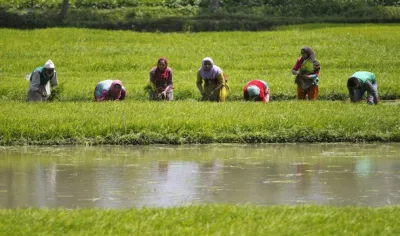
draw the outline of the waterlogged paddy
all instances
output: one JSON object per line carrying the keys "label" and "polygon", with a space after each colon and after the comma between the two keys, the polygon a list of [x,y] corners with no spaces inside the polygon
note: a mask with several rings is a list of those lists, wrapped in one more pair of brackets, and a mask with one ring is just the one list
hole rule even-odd
{"label": "waterlogged paddy", "polygon": [[400,143],[389,144],[277,144],[255,145],[206,145],[184,146],[151,146],[51,147],[0,147],[0,208],[34,207],[99,208],[154,207],[178,206],[188,204],[223,203],[238,204],[249,203],[265,205],[286,204],[302,204],[309,203],[340,206],[347,205],[378,206],[400,204]]}

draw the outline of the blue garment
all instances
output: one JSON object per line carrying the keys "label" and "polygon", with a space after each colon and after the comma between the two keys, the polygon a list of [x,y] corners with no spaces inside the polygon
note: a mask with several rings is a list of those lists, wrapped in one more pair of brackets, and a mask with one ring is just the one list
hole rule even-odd
{"label": "blue garment", "polygon": [[95,96],[97,97],[101,97],[103,92],[103,90],[105,90],[110,91],[111,85],[113,81],[114,80],[105,80],[100,82],[96,85],[95,92]]}

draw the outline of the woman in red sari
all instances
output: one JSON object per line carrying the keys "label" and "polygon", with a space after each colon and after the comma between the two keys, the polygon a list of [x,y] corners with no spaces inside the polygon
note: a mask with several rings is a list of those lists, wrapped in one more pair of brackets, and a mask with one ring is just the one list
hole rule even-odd
{"label": "woman in red sari", "polygon": [[168,60],[165,58],[161,57],[157,62],[157,66],[153,68],[150,72],[150,83],[152,88],[149,92],[149,99],[152,100],[165,100],[172,101],[173,99],[173,79],[172,81],[173,76],[171,68],[168,67]]}

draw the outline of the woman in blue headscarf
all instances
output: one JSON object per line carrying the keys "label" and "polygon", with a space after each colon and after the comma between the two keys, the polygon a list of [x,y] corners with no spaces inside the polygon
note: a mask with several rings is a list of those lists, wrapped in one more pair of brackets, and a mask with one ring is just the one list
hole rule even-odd
{"label": "woman in blue headscarf", "polygon": [[202,62],[202,65],[197,73],[197,79],[196,83],[199,90],[202,96],[202,99],[206,101],[213,101],[222,102],[226,100],[228,87],[227,80],[221,68],[215,65],[213,61],[210,57],[205,57]]}

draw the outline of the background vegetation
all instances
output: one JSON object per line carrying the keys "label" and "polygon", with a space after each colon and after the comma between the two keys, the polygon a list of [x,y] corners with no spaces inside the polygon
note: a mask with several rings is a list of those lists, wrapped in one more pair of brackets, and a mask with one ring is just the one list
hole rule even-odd
{"label": "background vegetation", "polygon": [[59,0],[44,1],[40,0],[0,0],[0,26],[19,28],[37,28],[61,26],[68,26],[113,29],[126,29],[138,31],[199,31],[244,30],[264,30],[279,25],[306,23],[317,23],[328,22],[332,23],[377,22],[400,22],[400,0],[314,0],[310,1],[296,0],[279,1],[275,0],[226,0],[222,1],[196,0],[70,0],[67,15],[61,14],[63,1]]}
{"label": "background vegetation", "polygon": [[240,206],[208,205],[204,206],[195,206],[161,209],[150,209],[146,208],[140,209],[116,210],[81,209],[72,211],[67,209],[34,209],[0,210],[1,223],[0,230],[8,235],[47,234],[111,235],[233,235],[350,235],[398,235],[400,231],[398,220],[400,207],[367,208],[363,207],[347,207],[339,208],[323,206],[284,206],[260,207],[248,205]]}

